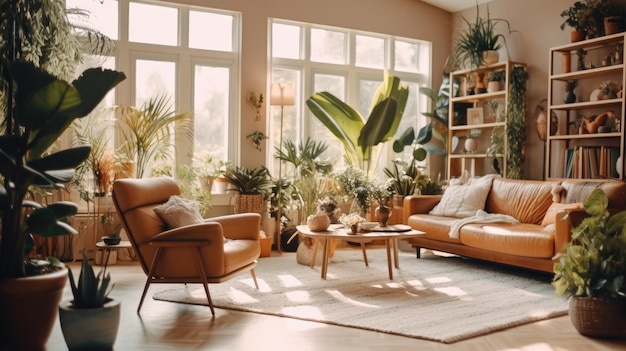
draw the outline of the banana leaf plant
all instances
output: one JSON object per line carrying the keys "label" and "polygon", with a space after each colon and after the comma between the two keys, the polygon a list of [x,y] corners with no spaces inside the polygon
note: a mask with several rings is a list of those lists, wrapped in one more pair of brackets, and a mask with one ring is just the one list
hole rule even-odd
{"label": "banana leaf plant", "polygon": [[11,118],[13,127],[0,137],[0,207],[1,223],[0,252],[0,279],[22,277],[26,275],[26,267],[29,261],[27,252],[33,247],[33,233],[44,237],[77,233],[74,229],[66,223],[67,218],[77,213],[77,206],[73,203],[65,201],[42,205],[27,197],[33,187],[48,188],[59,188],[73,178],[77,166],[87,159],[91,149],[87,144],[49,153],[48,151],[75,119],[88,115],[112,88],[125,78],[124,73],[96,68],[85,70],[80,77],[71,83],[58,79],[29,62],[8,62],[5,69],[16,87],[12,107],[4,112],[5,124]]}
{"label": "banana leaf plant", "polygon": [[400,82],[400,79],[385,72],[384,80],[376,92],[373,98],[369,116],[366,120],[359,112],[328,92],[319,92],[312,95],[306,102],[309,109],[327,129],[343,143],[345,153],[344,158],[348,164],[363,169],[371,177],[376,169],[376,165],[382,149],[382,144],[392,139],[396,133],[406,106],[408,95],[408,87]]}

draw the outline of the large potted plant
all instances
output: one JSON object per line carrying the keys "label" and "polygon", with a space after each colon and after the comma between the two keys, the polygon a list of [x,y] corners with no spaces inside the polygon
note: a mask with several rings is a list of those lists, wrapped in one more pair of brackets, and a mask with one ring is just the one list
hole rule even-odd
{"label": "large potted plant", "polygon": [[[64,221],[77,212],[77,206],[69,202],[59,202],[41,205],[28,197],[34,187],[56,188],[72,179],[76,167],[86,159],[90,151],[90,146],[83,145],[49,153],[51,147],[76,118],[84,117],[99,103],[108,91],[125,78],[123,73],[108,70],[88,69],[77,79],[71,83],[56,78],[30,63],[22,62],[9,62],[5,68],[17,88],[5,117],[5,125],[11,126],[4,135],[0,136],[0,174],[1,178],[0,195],[1,235],[0,240],[0,339],[11,349],[41,349],[50,334],[56,315],[56,311],[67,277],[65,271],[57,272],[62,278],[52,285],[52,296],[36,296],[39,291],[36,281],[50,281],[54,275],[45,274],[32,277],[27,276],[56,269],[48,265],[43,269],[32,270],[27,267],[40,267],[39,260],[34,264],[28,254],[33,245],[33,234],[49,237],[77,232]],[[34,301],[28,300],[30,296],[34,296]]]}
{"label": "large potted plant", "polygon": [[73,299],[62,303],[59,307],[59,316],[62,332],[67,345],[70,350],[111,350],[116,339],[120,320],[121,302],[108,296],[114,286],[111,282],[110,274],[105,273],[108,261],[104,263],[104,268],[96,275],[84,250],[82,264],[78,280],[77,282],[70,268],[68,266],[68,274],[71,285]]}
{"label": "large potted plant", "polygon": [[491,18],[488,11],[486,19],[480,16],[478,5],[477,4],[476,15],[473,23],[463,17],[462,18],[466,28],[460,32],[459,36],[456,41],[454,50],[457,60],[461,64],[468,65],[468,68],[473,70],[485,64],[495,63],[499,61],[499,56],[498,51],[502,46],[502,44],[506,45],[506,40],[503,34],[496,33],[496,28],[499,23],[505,23],[508,29],[508,33],[512,33],[509,22],[504,19],[499,19]]}
{"label": "large potted plant", "polygon": [[607,209],[608,203],[606,194],[600,189],[596,187],[584,202],[584,209],[588,216],[572,229],[572,239],[561,254],[559,260],[554,266],[555,276],[553,282],[557,295],[570,299],[570,317],[575,328],[582,334],[594,337],[617,337],[626,335],[626,286],[624,278],[626,274],[626,232],[624,227],[626,223],[626,210],[612,215]]}
{"label": "large potted plant", "polygon": [[228,166],[223,176],[239,191],[235,205],[235,213],[241,213],[252,212],[262,214],[264,204],[264,200],[268,199],[271,193],[272,181],[271,177],[267,168],[262,167],[251,169],[241,166]]}

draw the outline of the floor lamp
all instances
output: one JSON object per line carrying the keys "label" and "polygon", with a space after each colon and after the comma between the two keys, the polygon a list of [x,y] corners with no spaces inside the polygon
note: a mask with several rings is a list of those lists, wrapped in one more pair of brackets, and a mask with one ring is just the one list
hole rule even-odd
{"label": "floor lamp", "polygon": [[[294,92],[293,85],[289,83],[280,82],[282,83],[274,83],[271,85],[270,96],[270,105],[275,106],[280,106],[281,110],[280,119],[279,150],[282,150],[283,138],[283,130],[284,108],[286,106],[290,106],[294,105]],[[279,253],[281,252],[280,241],[280,237],[282,225],[281,216],[282,218],[282,206],[281,202],[282,198],[282,162],[279,158],[278,180],[277,187],[277,225],[276,246]]]}

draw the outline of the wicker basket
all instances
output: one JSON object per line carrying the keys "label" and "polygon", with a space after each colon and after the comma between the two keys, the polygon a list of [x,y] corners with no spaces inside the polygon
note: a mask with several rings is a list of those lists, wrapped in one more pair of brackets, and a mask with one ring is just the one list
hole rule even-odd
{"label": "wicker basket", "polygon": [[590,337],[609,338],[626,337],[626,303],[620,299],[605,299],[581,297],[575,297],[570,300],[569,313],[572,323],[579,333]]}
{"label": "wicker basket", "polygon": [[263,200],[263,194],[240,194],[242,195],[237,195],[234,208],[234,213],[255,213],[262,214],[264,205]]}

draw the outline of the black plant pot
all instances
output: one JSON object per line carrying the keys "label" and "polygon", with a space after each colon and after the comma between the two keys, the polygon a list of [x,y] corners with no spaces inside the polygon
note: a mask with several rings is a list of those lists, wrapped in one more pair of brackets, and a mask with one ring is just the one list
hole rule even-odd
{"label": "black plant pot", "polygon": [[566,92],[564,96],[564,102],[569,104],[570,103],[575,103],[576,101],[576,95],[572,92]]}

